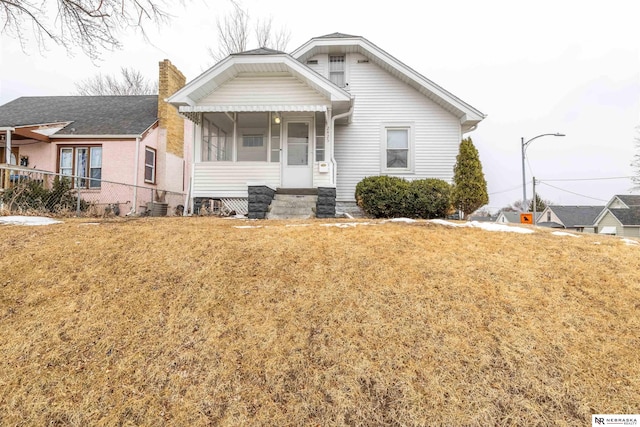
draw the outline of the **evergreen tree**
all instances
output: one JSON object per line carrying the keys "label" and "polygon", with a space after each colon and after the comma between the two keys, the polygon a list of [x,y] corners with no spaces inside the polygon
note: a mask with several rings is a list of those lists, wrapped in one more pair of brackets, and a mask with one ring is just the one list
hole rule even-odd
{"label": "evergreen tree", "polygon": [[[535,198],[536,208],[536,212],[540,212],[544,211],[549,204],[550,202],[541,198],[539,194],[536,191]],[[528,210],[529,212],[533,212],[533,206],[534,208],[533,202],[535,201],[531,200],[528,206]]]}
{"label": "evergreen tree", "polygon": [[473,143],[470,137],[462,140],[460,146],[459,151],[454,168],[454,186],[452,196],[454,206],[462,211],[465,217],[484,205],[488,203],[487,184],[483,172],[478,152]]}

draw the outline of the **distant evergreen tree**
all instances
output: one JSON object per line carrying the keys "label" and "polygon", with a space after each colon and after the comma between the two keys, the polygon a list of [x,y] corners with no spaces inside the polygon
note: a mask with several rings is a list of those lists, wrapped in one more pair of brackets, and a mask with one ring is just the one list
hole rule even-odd
{"label": "distant evergreen tree", "polygon": [[454,186],[452,194],[452,198],[454,206],[463,212],[465,217],[484,205],[488,203],[487,184],[483,172],[478,152],[473,143],[470,137],[462,140],[460,146],[456,161],[454,168]]}
{"label": "distant evergreen tree", "polygon": [[[536,212],[540,212],[544,211],[549,204],[550,202],[541,198],[539,194],[536,192],[535,196],[536,208]],[[533,212],[533,200],[531,200],[528,206],[528,210],[529,212]]]}

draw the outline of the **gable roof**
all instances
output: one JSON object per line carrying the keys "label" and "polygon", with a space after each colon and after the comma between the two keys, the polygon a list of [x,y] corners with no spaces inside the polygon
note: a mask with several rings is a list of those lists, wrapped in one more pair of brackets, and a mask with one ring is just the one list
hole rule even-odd
{"label": "gable roof", "polygon": [[353,36],[341,33],[332,33],[324,36],[313,38],[290,54],[303,64],[316,54],[334,52],[337,48],[347,53],[354,52],[363,55],[389,73],[412,87],[457,117],[462,125],[463,132],[467,132],[473,129],[486,115],[425,77],[369,41],[362,36]]}
{"label": "gable roof", "polygon": [[616,198],[618,199],[628,207],[630,208],[634,206],[639,207],[640,207],[640,195],[615,195],[612,201]]}
{"label": "gable roof", "polygon": [[640,208],[611,208],[607,210],[623,225],[626,226],[640,226]]}
{"label": "gable roof", "polygon": [[593,225],[596,219],[605,207],[606,206],[571,206],[551,205],[546,208],[551,210],[558,218],[566,228],[573,228],[577,226]]}
{"label": "gable roof", "polygon": [[59,96],[37,97],[22,97],[0,106],[0,127],[16,127],[40,125],[71,122],[50,137],[65,136],[92,135],[98,136],[121,135],[135,136],[140,135],[157,121],[158,111],[158,95],[139,95],[137,96]]}
{"label": "gable roof", "polygon": [[[166,100],[178,108],[181,113],[191,113],[201,111],[210,111],[209,106],[198,106],[198,102],[215,91],[227,82],[243,74],[290,75],[311,88],[332,103],[335,111],[339,109],[348,110],[352,102],[351,95],[305,65],[300,63],[288,54],[269,49],[261,48],[256,50],[230,55],[191,81]],[[269,106],[266,111],[288,111],[292,108],[296,111],[317,111],[321,106],[287,106],[274,104]],[[251,106],[224,106],[226,111],[260,111]]]}

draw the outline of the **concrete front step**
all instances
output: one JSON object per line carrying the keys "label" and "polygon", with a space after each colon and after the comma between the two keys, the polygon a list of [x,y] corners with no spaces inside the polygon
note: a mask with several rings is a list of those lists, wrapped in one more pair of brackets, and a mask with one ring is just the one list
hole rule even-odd
{"label": "concrete front step", "polygon": [[306,219],[315,217],[315,209],[317,201],[317,196],[311,195],[290,195],[276,194],[274,199],[271,204],[267,216],[268,219]]}

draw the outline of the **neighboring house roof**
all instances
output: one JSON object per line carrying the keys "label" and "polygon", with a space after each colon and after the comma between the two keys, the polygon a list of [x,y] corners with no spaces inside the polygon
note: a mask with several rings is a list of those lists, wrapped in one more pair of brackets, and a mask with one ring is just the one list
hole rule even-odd
{"label": "neighboring house roof", "polygon": [[460,121],[464,132],[470,131],[482,120],[486,117],[483,113],[455,96],[372,43],[363,37],[349,35],[341,33],[334,33],[312,39],[294,51],[291,55],[303,63],[316,54],[332,52],[339,48],[346,52],[355,52],[363,55],[389,73],[412,87],[457,117]]}
{"label": "neighboring house roof", "polygon": [[630,208],[634,206],[639,207],[640,207],[640,195],[617,195],[613,197],[618,199]]}
{"label": "neighboring house roof", "polygon": [[640,226],[640,208],[611,208],[607,210],[624,226]]}
{"label": "neighboring house roof", "polygon": [[[640,195],[614,195],[594,221],[594,224],[599,224],[609,211],[623,226],[631,226],[640,225]],[[609,206],[620,206],[620,203],[626,207],[617,207],[613,208]]]}
{"label": "neighboring house roof", "polygon": [[140,135],[157,121],[158,113],[158,95],[139,95],[137,96],[58,96],[36,97],[22,97],[0,106],[0,127],[15,127],[39,125],[58,123],[68,124],[57,132],[54,136],[101,135]]}
{"label": "neighboring house roof", "polygon": [[588,225],[593,225],[596,219],[605,207],[606,206],[571,206],[551,205],[546,207],[555,214],[564,226],[566,228],[571,228]]}

